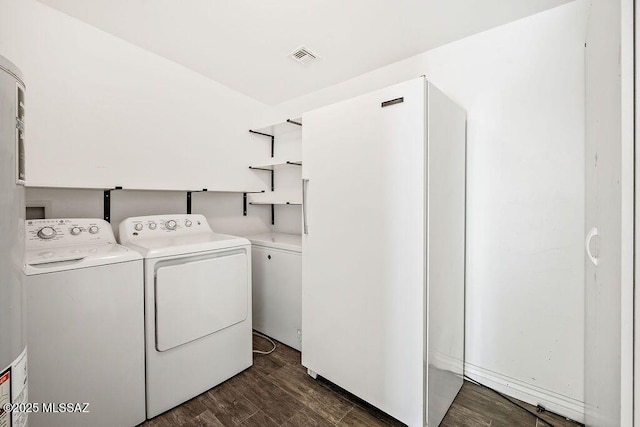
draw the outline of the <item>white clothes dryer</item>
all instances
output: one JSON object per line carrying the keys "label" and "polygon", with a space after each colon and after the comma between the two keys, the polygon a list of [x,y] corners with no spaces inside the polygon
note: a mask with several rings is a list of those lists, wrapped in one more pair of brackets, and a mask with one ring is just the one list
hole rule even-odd
{"label": "white clothes dryer", "polygon": [[[27,330],[29,377],[29,400],[34,406],[29,416],[29,425],[33,427],[136,426],[145,420],[144,316],[143,309],[143,264],[141,254],[117,244],[110,224],[100,219],[46,219],[26,221],[25,264],[27,299]],[[59,404],[75,404],[62,408]]]}
{"label": "white clothes dryer", "polygon": [[204,216],[195,214],[178,214],[127,218],[120,224],[119,235],[121,243],[141,253],[144,258],[145,288],[146,391],[147,418],[152,418],[214,387],[252,365],[251,256],[250,242],[243,238],[213,232]]}

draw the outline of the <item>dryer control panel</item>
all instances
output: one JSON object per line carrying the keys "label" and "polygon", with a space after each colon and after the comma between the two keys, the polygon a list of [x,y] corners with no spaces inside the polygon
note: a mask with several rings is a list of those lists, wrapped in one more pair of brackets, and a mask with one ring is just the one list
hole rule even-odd
{"label": "dryer control panel", "polygon": [[119,229],[120,238],[129,241],[133,241],[141,239],[147,239],[156,237],[183,236],[204,233],[213,233],[205,217],[199,214],[169,214],[167,215],[158,215],[126,218],[121,224]]}
{"label": "dryer control panel", "polygon": [[46,247],[51,248],[51,247],[87,245],[96,244],[117,244],[110,224],[102,219],[72,218],[74,219],[51,219],[25,220],[26,250]]}

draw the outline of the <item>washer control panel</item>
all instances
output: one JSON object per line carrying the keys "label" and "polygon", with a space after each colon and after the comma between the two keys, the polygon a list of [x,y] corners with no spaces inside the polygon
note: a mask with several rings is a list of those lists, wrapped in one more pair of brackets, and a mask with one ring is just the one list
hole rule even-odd
{"label": "washer control panel", "polygon": [[97,243],[112,244],[116,243],[111,226],[109,223],[101,219],[91,219],[82,218],[78,219],[51,219],[25,220],[26,249],[30,249],[44,247],[54,247],[74,245],[97,244]]}
{"label": "washer control panel", "polygon": [[126,218],[120,225],[120,237],[126,236],[130,240],[172,236],[187,235],[208,232],[212,231],[206,219],[203,215],[195,214],[176,214],[172,215],[161,215]]}

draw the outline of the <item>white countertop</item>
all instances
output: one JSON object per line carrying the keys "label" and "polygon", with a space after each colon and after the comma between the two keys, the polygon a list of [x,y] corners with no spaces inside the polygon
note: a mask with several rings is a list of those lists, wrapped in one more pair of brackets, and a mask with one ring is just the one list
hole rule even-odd
{"label": "white countertop", "polygon": [[301,252],[302,248],[302,236],[296,234],[274,233],[267,233],[263,234],[258,234],[246,236],[246,237],[254,246],[258,246],[274,248],[293,251],[297,252]]}

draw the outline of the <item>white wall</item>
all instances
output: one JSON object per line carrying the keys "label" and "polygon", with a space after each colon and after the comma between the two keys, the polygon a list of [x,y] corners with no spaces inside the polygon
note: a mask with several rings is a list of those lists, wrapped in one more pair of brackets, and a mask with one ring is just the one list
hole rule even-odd
{"label": "white wall", "polygon": [[[0,53],[21,67],[27,84],[27,185],[27,201],[48,203],[48,217],[103,217],[102,190],[76,190],[33,187],[130,188],[158,189],[261,190],[269,188],[260,177],[248,169],[248,165],[263,158],[264,143],[255,140],[248,131],[266,107],[247,97],[174,63],[83,23],[33,0],[0,0]],[[240,234],[270,231],[270,217],[266,209],[250,210],[247,217],[242,217],[242,194],[210,192],[193,194],[193,212],[205,214],[216,231]],[[114,191],[112,195],[112,223],[116,232],[119,221],[129,216],[186,212],[186,193],[159,191]]]}
{"label": "white wall", "polygon": [[469,375],[532,403],[539,403],[573,418],[582,419],[584,339],[583,315],[584,281],[582,243],[584,224],[584,56],[586,4],[578,1],[462,40],[388,66],[332,87],[276,106],[265,122],[298,116],[302,112],[424,74],[468,112],[468,217],[466,357]]}
{"label": "white wall", "polygon": [[33,0],[0,0],[0,55],[6,56],[23,71],[27,87],[27,184],[31,186],[88,187],[115,187],[154,189],[262,189],[261,182],[245,167],[259,154],[248,132],[256,118],[266,107],[258,102],[172,62],[81,22]]}

